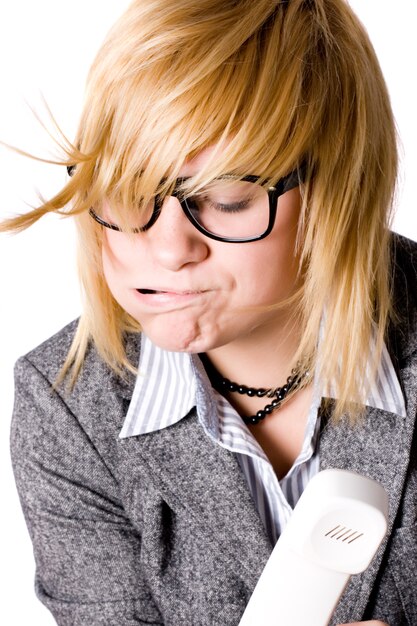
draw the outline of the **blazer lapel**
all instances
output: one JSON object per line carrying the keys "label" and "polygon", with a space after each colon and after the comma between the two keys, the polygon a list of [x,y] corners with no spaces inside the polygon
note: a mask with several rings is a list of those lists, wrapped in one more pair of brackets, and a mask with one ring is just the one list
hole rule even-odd
{"label": "blazer lapel", "polygon": [[[272,549],[242,472],[233,453],[221,447],[210,438],[201,425],[194,408],[188,415],[169,427],[153,432],[119,440],[120,459],[123,475],[129,477],[130,489],[139,489],[144,480],[142,475],[146,466],[146,479],[151,481],[160,491],[169,504],[184,510],[190,521],[190,532],[200,535],[203,543],[208,530],[216,537],[218,548],[215,558],[223,559],[226,569],[232,564],[239,568],[239,574],[250,590],[254,588]],[[207,390],[210,385],[203,367],[196,358],[194,362],[200,410],[204,412],[204,420],[211,426],[213,409],[211,395]],[[134,381],[131,377],[118,391],[126,411],[133,391]],[[128,341],[128,356],[134,364],[139,360],[139,339],[135,336]]]}
{"label": "blazer lapel", "polygon": [[320,441],[320,469],[333,468],[346,469],[370,477],[377,481],[386,489],[389,499],[389,523],[387,535],[370,566],[363,574],[353,576],[337,607],[331,624],[344,623],[361,619],[367,605],[393,526],[398,510],[408,467],[416,412],[415,375],[415,363],[403,369],[400,374],[406,390],[407,418],[377,409],[368,409],[363,421],[357,426],[352,428],[346,420],[337,425],[332,425],[328,418],[324,417],[322,433]]}
{"label": "blazer lapel", "polygon": [[[218,547],[215,559],[223,559],[225,569],[233,564],[249,589],[253,589],[272,550],[243,475],[233,454],[213,442],[204,431],[193,409],[189,415],[170,427],[158,431],[121,440],[120,444],[131,480],[135,481],[135,468],[141,473],[145,464],[147,475],[170,505],[184,510],[190,521],[190,532],[200,536],[203,546],[208,530],[216,539]],[[137,484],[143,481],[138,474]]]}
{"label": "blazer lapel", "polygon": [[[237,563],[242,577],[250,590],[254,588],[272,549],[241,471],[233,454],[211,441],[199,423],[194,411],[188,416],[169,428],[137,437],[130,437],[119,442],[121,450],[121,462],[125,467],[124,476],[129,475],[129,480],[141,482],[144,463],[150,470],[146,473],[176,505],[185,509],[189,517],[192,531],[203,536],[209,528],[217,538],[219,558],[223,558],[225,568]],[[333,426],[327,415],[323,416],[320,443],[320,469],[333,468],[347,469],[377,480],[386,489],[389,499],[389,525],[387,535],[370,566],[362,575],[353,576],[337,607],[331,624],[344,623],[361,619],[366,608],[397,515],[408,467],[417,406],[416,383],[417,357],[412,355],[415,342],[399,334],[394,339],[395,349],[391,354],[403,354],[403,368],[399,367],[398,376],[402,383],[407,405],[407,419],[383,410],[369,408],[360,424],[352,428],[346,419]],[[128,383],[123,393],[126,404],[132,392],[132,381]]]}

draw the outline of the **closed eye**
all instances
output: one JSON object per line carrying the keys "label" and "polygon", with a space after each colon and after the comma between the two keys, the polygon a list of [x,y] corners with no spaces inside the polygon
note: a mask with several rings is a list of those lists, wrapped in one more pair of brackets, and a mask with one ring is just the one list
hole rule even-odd
{"label": "closed eye", "polygon": [[238,202],[232,203],[217,203],[210,201],[210,206],[214,209],[221,212],[230,213],[236,213],[246,209],[250,205],[251,199],[246,199]]}

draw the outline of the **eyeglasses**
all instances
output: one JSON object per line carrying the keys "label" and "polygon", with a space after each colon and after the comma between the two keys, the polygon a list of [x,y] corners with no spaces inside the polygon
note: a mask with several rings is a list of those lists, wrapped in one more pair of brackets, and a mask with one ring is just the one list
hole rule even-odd
{"label": "eyeglasses", "polygon": [[[304,173],[301,168],[278,180],[275,185],[265,188],[258,183],[260,177],[249,175],[238,179],[232,175],[225,175],[216,179],[196,193],[186,196],[182,188],[188,177],[177,178],[173,190],[166,196],[156,195],[145,209],[141,209],[140,214],[128,231],[135,233],[141,233],[150,229],[159,217],[166,197],[177,198],[185,215],[197,230],[209,238],[219,241],[234,243],[248,242],[263,239],[272,231],[275,221],[279,196],[300,185]],[[92,218],[101,225],[115,231],[127,231],[117,225],[104,219],[91,207],[89,211]],[[72,176],[73,167],[67,169]]]}

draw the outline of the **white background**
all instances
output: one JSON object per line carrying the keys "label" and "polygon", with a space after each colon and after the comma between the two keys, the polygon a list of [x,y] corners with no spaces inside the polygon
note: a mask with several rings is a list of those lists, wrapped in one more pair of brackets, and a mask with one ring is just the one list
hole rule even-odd
{"label": "white background", "polygon": [[[13,397],[12,369],[15,359],[51,335],[79,314],[80,306],[75,268],[74,235],[70,222],[51,216],[20,235],[0,238],[0,269],[1,291],[0,322],[0,470],[2,492],[0,522],[0,622],[12,626],[47,626],[55,623],[47,611],[36,599],[33,592],[34,566],[31,547],[13,483],[8,450],[8,435]],[[3,0],[0,7],[0,139],[47,158],[53,156],[55,147],[33,116],[25,101],[43,115],[42,94],[46,99],[60,126],[69,137],[73,138],[81,106],[86,72],[100,43],[109,27],[128,4],[127,0],[72,0],[64,3],[53,0]],[[387,0],[352,0],[351,4],[367,27],[381,62],[389,88],[402,144],[402,170],[394,229],[417,241],[417,221],[414,197],[414,187],[417,170],[417,126],[415,118],[416,100],[415,68],[417,59],[415,28],[416,4],[410,0],[398,0],[395,5]],[[39,163],[19,156],[0,147],[0,217],[25,211],[30,204],[36,204],[37,189],[46,197],[59,190],[65,179],[63,168]]]}

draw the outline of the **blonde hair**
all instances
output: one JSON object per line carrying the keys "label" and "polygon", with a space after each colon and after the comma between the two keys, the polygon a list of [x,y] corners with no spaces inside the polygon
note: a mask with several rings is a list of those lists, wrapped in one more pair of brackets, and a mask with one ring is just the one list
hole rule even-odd
{"label": "blonde hair", "polygon": [[[36,210],[3,223],[3,229],[22,229],[50,211],[76,216],[79,236],[79,269],[86,304],[64,371],[72,366],[75,377],[82,364],[89,339],[93,340],[102,357],[118,372],[129,366],[124,349],[124,332],[139,330],[139,325],[113,300],[102,274],[100,228],[88,215],[88,208],[99,206],[106,196],[118,206],[122,223],[128,223],[129,210],[136,210],[154,194],[168,191],[183,162],[208,146],[218,143],[222,148],[190,182],[196,188],[224,172],[255,173],[268,185],[302,164],[306,167],[299,235],[299,246],[304,283],[297,310],[302,320],[303,333],[294,363],[302,356],[313,362],[324,382],[333,380],[338,390],[334,419],[347,412],[355,418],[363,405],[365,370],[371,351],[375,368],[380,356],[390,312],[389,261],[389,223],[397,170],[396,134],[387,89],[373,48],[363,27],[345,0],[231,0],[135,0],[109,33],[89,72],[84,110],[73,146],[62,145],[67,157],[62,163],[76,165],[75,173],[61,192]],[[368,350],[376,333],[376,348]],[[319,331],[322,337],[316,354]]]}

